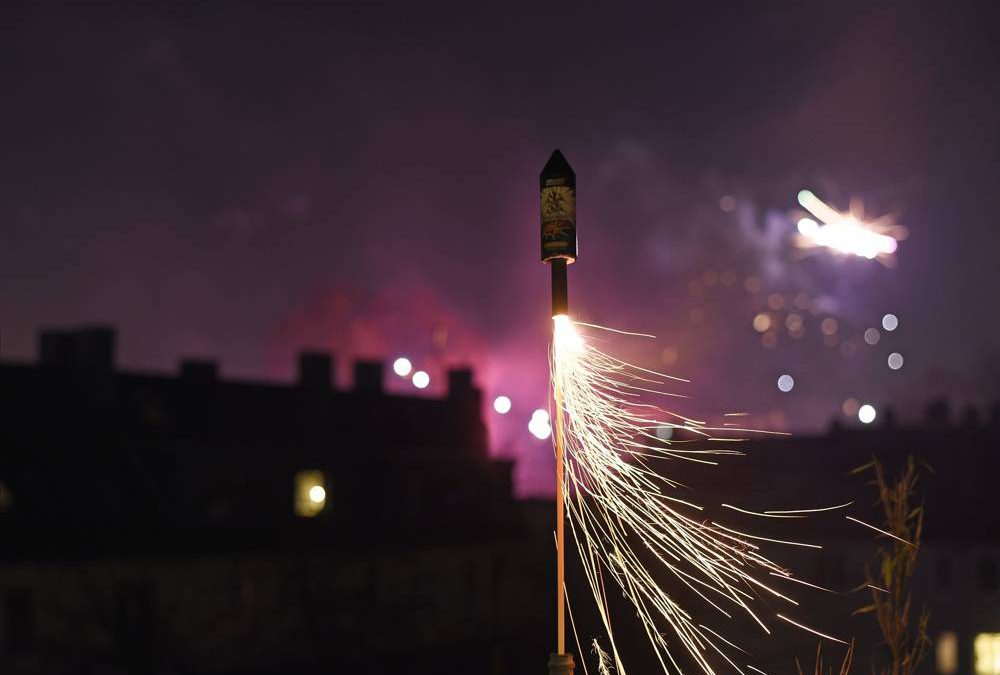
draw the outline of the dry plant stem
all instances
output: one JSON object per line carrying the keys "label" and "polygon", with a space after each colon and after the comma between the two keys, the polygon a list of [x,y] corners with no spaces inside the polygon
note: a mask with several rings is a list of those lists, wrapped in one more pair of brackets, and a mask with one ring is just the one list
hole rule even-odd
{"label": "dry plant stem", "polygon": [[878,565],[877,574],[870,567],[866,569],[867,584],[870,588],[872,602],[854,613],[874,613],[888,652],[888,662],[879,668],[879,675],[913,675],[926,654],[930,641],[927,634],[929,613],[923,608],[915,625],[911,625],[912,604],[911,585],[920,548],[924,513],[923,506],[910,506],[915,497],[919,476],[914,458],[909,457],[903,475],[893,482],[887,481],[883,465],[876,459],[855,472],[871,468],[875,474],[874,482],[885,519],[884,528],[898,539],[892,539],[880,546],[875,560]]}

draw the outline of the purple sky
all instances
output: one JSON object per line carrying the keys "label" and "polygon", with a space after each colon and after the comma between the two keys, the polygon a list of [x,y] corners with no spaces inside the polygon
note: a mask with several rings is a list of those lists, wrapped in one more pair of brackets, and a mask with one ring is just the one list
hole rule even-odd
{"label": "purple sky", "polygon": [[[9,12],[0,51],[0,325],[4,358],[32,359],[37,328],[107,320],[120,326],[120,362],[127,367],[170,371],[182,354],[219,356],[224,376],[290,379],[297,349],[320,346],[338,351],[346,384],[350,357],[408,355],[436,381],[447,364],[472,363],[488,396],[510,394],[515,409],[504,419],[489,412],[497,451],[520,458],[519,484],[525,493],[547,488],[550,449],[526,433],[530,411],[545,404],[548,276],[538,257],[537,174],[554,147],[562,148],[578,174],[580,260],[570,271],[571,307],[583,320],[658,334],[658,341],[618,340],[608,347],[643,364],[693,379],[683,410],[699,417],[740,408],[764,425],[803,430],[822,428],[851,396],[916,416],[928,396],[946,393],[962,404],[998,395],[995,184],[1000,173],[1000,58],[992,40],[1000,28],[993,3],[950,5],[946,14],[909,3],[774,3],[769,8],[668,6],[661,2],[595,13],[562,3],[426,5],[250,9],[243,3],[206,9],[68,9],[52,2]],[[910,231],[893,270],[872,261],[792,254],[788,217],[803,186],[844,208],[856,196],[875,214],[894,212]],[[806,335],[765,350],[751,320],[775,291],[788,303],[805,293],[819,313],[804,312]],[[900,316],[900,329],[850,356],[822,343],[819,321],[834,316],[842,341],[853,341],[889,310]],[[780,373],[793,374],[796,389],[783,395],[774,386]],[[902,371],[885,367],[891,350],[905,355]],[[744,290],[748,275],[762,279],[759,293]],[[663,364],[663,348],[675,349],[676,363]],[[734,197],[735,211],[720,209],[723,195]]]}

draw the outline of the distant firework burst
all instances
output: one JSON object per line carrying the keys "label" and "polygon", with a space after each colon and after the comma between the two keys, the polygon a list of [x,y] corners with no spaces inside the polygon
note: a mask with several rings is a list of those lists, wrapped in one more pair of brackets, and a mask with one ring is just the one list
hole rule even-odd
{"label": "distant firework burst", "polygon": [[848,212],[841,212],[826,203],[809,190],[801,190],[797,197],[798,203],[810,214],[799,219],[797,223],[799,248],[824,248],[840,253],[871,259],[877,259],[889,266],[893,263],[898,244],[907,234],[906,228],[894,223],[892,217],[887,215],[873,220],[866,220],[860,202],[854,200]]}
{"label": "distant firework burst", "polygon": [[[595,347],[583,329],[600,327],[574,322],[566,316],[556,316],[551,357],[552,386],[559,392],[565,421],[564,496],[571,530],[609,642],[609,652],[618,673],[626,672],[615,638],[607,588],[616,586],[633,606],[664,672],[682,672],[675,649],[684,649],[702,673],[712,674],[725,665],[744,675],[754,667],[746,664],[746,652],[727,636],[721,620],[718,624],[700,623],[663,582],[671,580],[697,595],[718,618],[728,623],[740,616],[768,635],[776,619],[832,640],[843,642],[793,618],[798,602],[786,594],[783,584],[796,583],[812,586],[764,555],[762,547],[771,544],[821,548],[814,544],[758,537],[698,517],[703,507],[674,496],[681,483],[658,472],[651,463],[659,459],[677,459],[716,465],[718,457],[743,454],[731,448],[732,433],[748,430],[728,427],[723,430],[641,401],[649,395],[673,396],[661,389],[670,377],[623,362]],[[665,440],[655,433],[664,427],[685,431],[706,441],[705,448],[680,441]],[[811,511],[757,513],[729,506],[735,510],[770,518],[800,518]],[[759,598],[762,594],[790,607],[784,614],[771,611]]]}

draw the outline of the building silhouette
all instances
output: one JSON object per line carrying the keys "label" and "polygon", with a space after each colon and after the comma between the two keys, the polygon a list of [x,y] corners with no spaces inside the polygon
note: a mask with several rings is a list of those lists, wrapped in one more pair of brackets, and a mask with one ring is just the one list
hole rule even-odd
{"label": "building silhouette", "polygon": [[[0,362],[0,673],[503,673],[542,672],[553,638],[552,502],[512,498],[512,462],[490,456],[479,394],[469,370],[451,370],[443,398],[399,396],[384,391],[382,363],[357,362],[349,389],[336,382],[331,354],[302,353],[294,384],[226,381],[212,361],[184,361],[174,376],[119,371],[115,364],[115,331],[99,326],[41,334],[37,364]],[[845,512],[878,526],[882,521],[868,477],[850,471],[877,455],[891,474],[912,454],[923,461],[919,499],[926,509],[926,529],[915,581],[915,602],[931,609],[932,653],[921,672],[945,675],[987,674],[1000,660],[1000,518],[995,497],[1000,465],[1000,415],[951,414],[945,401],[935,401],[920,424],[902,426],[886,411],[872,428],[841,427],[813,437],[754,437],[739,446],[746,454],[715,468],[665,461],[660,468],[683,482],[709,517],[767,536],[821,543],[823,550],[778,549],[776,559],[834,593],[796,591],[801,619],[845,638],[857,637],[859,669],[884,656],[873,619],[850,614],[869,600],[858,587],[879,541],[875,533],[844,518]],[[734,636],[769,674],[791,671],[795,657],[810,664],[817,638],[788,629],[771,638],[740,627]],[[579,660],[589,657],[589,640],[601,634],[587,589],[571,553],[568,580]],[[626,603],[615,611],[620,646],[633,672],[657,672]],[[725,503],[753,510],[826,506],[850,501],[849,509],[791,522],[757,519],[722,508]],[[826,645],[828,659],[837,660],[838,646]]]}
{"label": "building silhouette", "polygon": [[505,585],[524,559],[524,528],[512,495],[512,462],[491,457],[470,370],[449,371],[447,395],[437,399],[391,395],[382,389],[383,364],[358,361],[350,390],[336,386],[331,354],[302,353],[297,382],[287,385],[223,380],[214,361],[183,361],[176,376],[123,372],[115,368],[115,332],[107,326],[41,333],[38,364],[0,364],[0,407],[4,412],[0,441],[0,593],[3,597],[0,672],[341,672],[382,672],[417,667],[419,672],[496,671],[511,650],[514,594]]}

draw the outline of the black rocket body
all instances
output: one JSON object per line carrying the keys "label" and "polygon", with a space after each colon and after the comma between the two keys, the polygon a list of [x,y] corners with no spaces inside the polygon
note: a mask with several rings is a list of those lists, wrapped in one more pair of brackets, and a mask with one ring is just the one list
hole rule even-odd
{"label": "black rocket body", "polygon": [[575,173],[561,152],[557,148],[550,157],[540,175],[541,247],[541,260],[550,265],[552,270],[552,316],[568,315],[568,290],[567,265],[575,261],[577,256],[576,217],[576,196]]}
{"label": "black rocket body", "polygon": [[576,194],[575,173],[561,152],[556,148],[540,174],[541,239],[541,260],[547,263],[557,259],[562,259],[569,263],[575,261],[577,254],[576,219]]}

